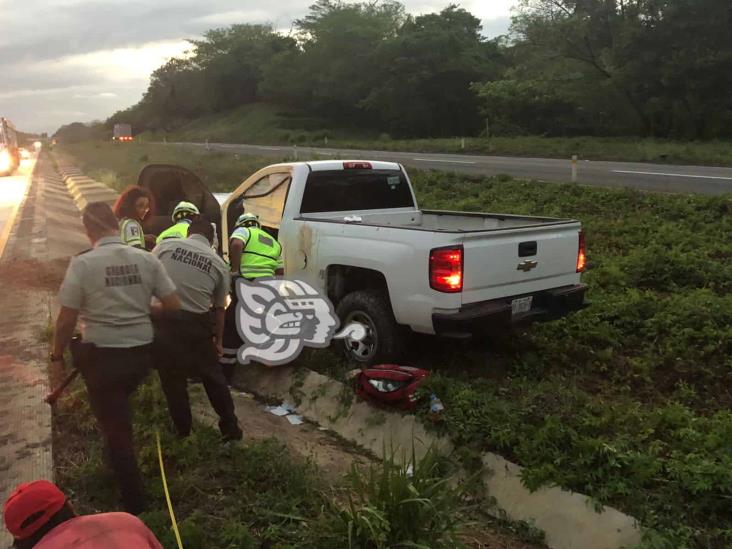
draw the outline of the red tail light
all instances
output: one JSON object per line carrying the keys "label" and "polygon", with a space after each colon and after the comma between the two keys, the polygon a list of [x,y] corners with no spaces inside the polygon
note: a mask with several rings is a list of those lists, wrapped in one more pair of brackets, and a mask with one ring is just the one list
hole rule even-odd
{"label": "red tail light", "polygon": [[372,167],[371,163],[367,162],[344,162],[343,164],[343,168],[346,169],[372,169]]}
{"label": "red tail light", "polygon": [[463,257],[464,253],[462,246],[433,249],[430,254],[429,271],[430,287],[435,290],[446,293],[454,293],[461,292],[463,288]]}
{"label": "red tail light", "polygon": [[586,251],[585,236],[583,231],[579,231],[579,239],[577,260],[576,267],[576,272],[580,273],[584,271],[586,266]]}

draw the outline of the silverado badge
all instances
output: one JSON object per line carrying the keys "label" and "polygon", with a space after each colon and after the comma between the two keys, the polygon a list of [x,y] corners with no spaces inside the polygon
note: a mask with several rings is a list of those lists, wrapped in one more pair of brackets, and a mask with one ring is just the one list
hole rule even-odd
{"label": "silverado badge", "polygon": [[525,272],[527,272],[537,267],[538,263],[537,261],[527,260],[525,260],[518,264],[517,269],[517,270],[521,270]]}

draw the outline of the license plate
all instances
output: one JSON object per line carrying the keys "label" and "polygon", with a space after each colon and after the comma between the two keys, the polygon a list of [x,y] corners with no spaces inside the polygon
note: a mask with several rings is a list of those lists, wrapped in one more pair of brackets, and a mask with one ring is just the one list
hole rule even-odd
{"label": "license plate", "polygon": [[516,315],[530,311],[532,303],[533,296],[524,297],[512,300],[511,305],[512,311],[512,315]]}

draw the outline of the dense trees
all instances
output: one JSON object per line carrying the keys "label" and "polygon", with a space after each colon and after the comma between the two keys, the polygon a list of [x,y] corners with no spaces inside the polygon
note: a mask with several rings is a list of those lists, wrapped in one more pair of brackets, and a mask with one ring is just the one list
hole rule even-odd
{"label": "dense trees", "polygon": [[108,122],[129,121],[138,129],[172,129],[189,120],[260,100],[322,119],[330,124],[364,127],[402,137],[430,137],[480,134],[488,125],[492,133],[562,135],[641,135],[678,138],[732,137],[732,4],[727,0],[520,0],[509,36],[488,40],[481,35],[480,20],[453,4],[438,13],[416,16],[407,14],[402,4],[394,0],[354,3],[337,0],[318,0],[296,24],[293,36],[282,36],[266,25],[239,25],[210,31],[193,43],[189,57],[171,60],[153,73],[148,90],[138,105],[114,115]]}

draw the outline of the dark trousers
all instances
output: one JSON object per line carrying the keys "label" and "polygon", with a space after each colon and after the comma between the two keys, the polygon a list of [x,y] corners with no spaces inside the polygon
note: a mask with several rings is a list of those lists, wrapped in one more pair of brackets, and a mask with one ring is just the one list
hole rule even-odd
{"label": "dark trousers", "polygon": [[133,445],[132,414],[128,399],[144,379],[152,366],[152,345],[129,348],[91,348],[88,357],[88,362],[80,368],[86,384],[92,409],[105,440],[109,462],[116,476],[125,510],[133,514],[138,514],[144,510],[145,498],[141,476],[138,468]]}
{"label": "dark trousers", "polygon": [[234,370],[237,363],[237,353],[243,342],[237,330],[236,311],[238,304],[238,298],[234,286],[231,293],[231,301],[225,312],[224,337],[223,338],[224,356],[219,360],[226,380],[230,384],[233,377]]}
{"label": "dark trousers", "polygon": [[235,412],[232,398],[218,359],[212,336],[212,321],[210,315],[206,314],[199,315],[182,311],[155,322],[155,356],[162,387],[165,394],[170,414],[179,436],[186,436],[190,433],[192,425],[192,416],[187,386],[188,378],[193,377],[200,378],[210,402],[219,417],[219,427],[224,438],[241,438],[241,432]]}

